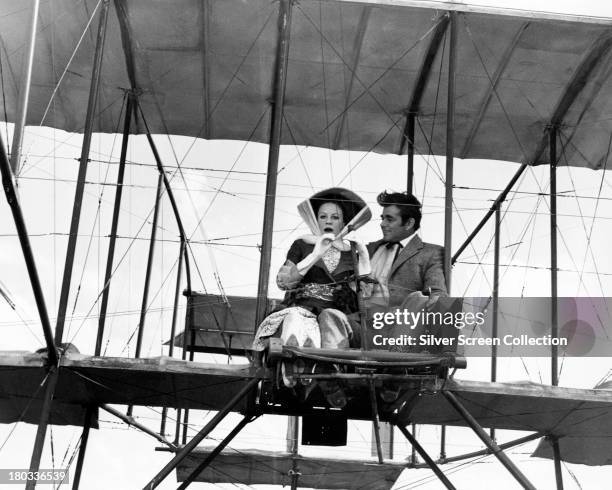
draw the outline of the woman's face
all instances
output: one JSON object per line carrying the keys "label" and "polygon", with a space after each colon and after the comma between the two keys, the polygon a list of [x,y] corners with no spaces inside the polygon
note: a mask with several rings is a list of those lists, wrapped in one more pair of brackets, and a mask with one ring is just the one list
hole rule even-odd
{"label": "woman's face", "polygon": [[320,230],[323,233],[331,233],[337,236],[344,226],[343,211],[338,205],[332,202],[326,202],[321,205],[318,211],[317,219]]}

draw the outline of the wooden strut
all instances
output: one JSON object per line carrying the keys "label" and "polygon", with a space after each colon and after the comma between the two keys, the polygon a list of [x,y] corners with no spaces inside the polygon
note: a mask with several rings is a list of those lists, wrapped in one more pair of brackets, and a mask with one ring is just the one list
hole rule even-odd
{"label": "wooden strut", "polygon": [[279,7],[278,27],[279,33],[275,66],[275,73],[273,94],[269,149],[263,226],[257,297],[256,314],[254,329],[263,319],[266,312],[271,260],[272,240],[276,194],[278,165],[283,115],[283,107],[286,84],[291,24],[291,15],[293,0],[280,0]]}
{"label": "wooden strut", "polygon": [[[550,233],[551,237],[550,241],[551,253],[551,338],[558,338],[558,286],[557,278],[558,274],[557,261],[557,183],[556,175],[557,163],[557,127],[553,126],[549,130],[550,156]],[[559,445],[557,437],[553,436],[550,439],[553,449],[553,455],[556,483],[557,490],[563,490],[563,479],[561,467],[561,461]],[[551,384],[556,387],[559,381],[558,376],[558,345],[551,345]]]}
{"label": "wooden strut", "polygon": [[[450,11],[450,34],[448,64],[447,111],[446,132],[446,159],[445,182],[445,213],[444,236],[444,272],[446,283],[446,287],[449,294],[451,293],[451,266],[452,230],[453,186],[454,158],[455,104],[456,49],[457,41],[457,12]],[[440,459],[445,460],[446,425],[442,425],[441,430],[441,436]]]}
{"label": "wooden strut", "polygon": [[536,488],[524,475],[497,444],[493,441],[477,421],[451,391],[445,390],[441,390],[441,392],[452,406],[461,416],[467,423],[481,440],[506,468],[525,490],[536,490]]}
{"label": "wooden strut", "polygon": [[198,477],[221,452],[247,424],[254,420],[255,417],[245,416],[236,426],[195,469],[188,476],[177,488],[177,490],[184,490]]}
{"label": "wooden strut", "polygon": [[[498,336],[499,304],[499,280],[500,258],[501,208],[501,202],[495,210],[495,224],[494,247],[494,272],[492,298],[492,332],[491,337],[495,340]],[[497,344],[491,345],[491,373],[490,380],[494,383],[497,379]],[[495,429],[491,427],[490,432],[491,439],[495,440]]]}
{"label": "wooden strut", "polygon": [[[177,277],[173,307],[173,313],[171,325],[170,339],[172,339],[169,345],[168,354],[169,357],[173,357],[174,351],[174,338],[176,334],[176,326],[178,315],[178,306],[180,295],[180,290],[182,273],[183,257],[186,245],[184,240],[181,237],[177,271]],[[167,407],[163,407],[160,428],[160,435],[164,436],[166,428]]]}
{"label": "wooden strut", "polygon": [[[151,275],[152,274],[153,262],[156,240],[157,226],[161,196],[163,179],[161,173],[158,178],[153,218],[152,222],[147,263],[145,274],[145,278],[137,335],[134,358],[140,358],[146,318],[146,314],[148,307],[148,299]],[[127,416],[131,418],[133,411],[133,405],[129,405],[127,411]]]}
{"label": "wooden strut", "polygon": [[259,382],[260,378],[254,378],[247,383],[226,405],[223,409],[216,414],[206,425],[206,426],[197,433],[174,457],[158,474],[154,476],[152,480],[143,487],[143,490],[151,490],[157,487],[181,461],[187,457],[192,451],[229,413]]}
{"label": "wooden strut", "polygon": [[89,155],[101,73],[109,7],[109,0],[104,0],[101,11],[91,80],[82,147],[79,166],[70,228],[58,311],[55,335],[55,342],[59,345],[62,341],[65,320],[68,303],[80,219]]}
{"label": "wooden strut", "polygon": [[[101,11],[97,35],[96,44],[88,102],[79,170],[77,181],[69,236],[56,326],[54,344],[60,345],[62,340],[76,246],[82,201],[83,197],[88,160],[100,79],[108,16],[109,0],[104,0]],[[39,468],[52,404],[59,373],[58,367],[54,364],[48,374],[43,403],[29,469],[32,472],[37,472]],[[49,360],[54,359],[57,364],[57,352],[55,347],[48,352]],[[26,486],[28,490],[35,488],[36,480],[28,480]]]}
{"label": "wooden strut", "polygon": [[129,136],[132,116],[134,111],[133,99],[134,95],[128,93],[127,97],[126,110],[122,138],[122,142],[118,172],[117,177],[117,181],[108,250],[106,266],[99,317],[97,338],[94,355],[98,356],[101,352],[105,325],[107,306],[110,293],[110,286],[113,268],[114,256],[120,212],[123,188],[123,184]]}
{"label": "wooden strut", "polygon": [[377,396],[374,384],[374,381],[370,379],[369,382],[369,394],[371,406],[373,428],[374,430],[376,445],[378,461],[379,464],[383,464],[383,454],[381,445],[380,434],[380,425],[378,412],[378,408],[376,396]]}
{"label": "wooden strut", "polygon": [[398,428],[410,443],[414,450],[418,452],[421,457],[425,460],[427,464],[447,489],[456,490],[456,487],[453,485],[440,468],[424,449],[413,435],[402,425],[397,425]]}
{"label": "wooden strut", "polygon": [[38,18],[40,0],[34,0],[33,4],[27,51],[27,61],[25,70],[25,74],[22,74],[24,79],[19,104],[18,116],[14,128],[11,157],[10,162],[13,174],[18,176],[22,142],[24,129],[26,124],[32,75]]}
{"label": "wooden strut", "polygon": [[[489,448],[471,452],[449,457],[446,458],[444,462],[445,464],[481,456],[491,455],[493,452]],[[544,437],[544,433],[535,433],[501,444],[497,446],[503,450]],[[428,467],[428,465],[414,464],[410,467],[419,468],[423,468]]]}

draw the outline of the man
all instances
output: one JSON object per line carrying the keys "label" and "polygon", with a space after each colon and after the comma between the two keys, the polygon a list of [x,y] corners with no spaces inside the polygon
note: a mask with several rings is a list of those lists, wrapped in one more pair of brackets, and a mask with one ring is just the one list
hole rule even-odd
{"label": "man", "polygon": [[372,303],[378,302],[391,306],[402,306],[409,294],[418,292],[430,296],[433,301],[438,297],[447,295],[444,273],[444,250],[440,246],[422,242],[416,232],[420,228],[421,216],[421,205],[417,198],[410,194],[382,192],[377,198],[378,204],[383,207],[381,226],[383,239],[368,244],[367,248],[371,258],[372,274],[380,283],[373,290]]}

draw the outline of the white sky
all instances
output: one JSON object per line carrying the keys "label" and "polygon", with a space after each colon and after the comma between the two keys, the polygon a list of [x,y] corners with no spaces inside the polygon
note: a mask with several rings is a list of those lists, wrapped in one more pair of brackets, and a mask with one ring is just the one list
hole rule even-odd
{"label": "white sky", "polygon": [[[243,236],[223,241],[224,245],[207,248],[193,244],[208,290],[216,292],[212,272],[217,267],[226,294],[254,295],[257,281],[258,253],[254,245],[260,242],[267,146],[249,143],[234,169],[261,174],[232,174],[222,188],[233,195],[218,194],[200,228],[196,217],[207,207],[226,174],[185,170],[191,195],[175,187],[188,232],[193,231],[195,239],[214,238]],[[74,185],[76,174],[81,137],[47,129],[28,128],[26,135],[27,162],[20,180],[20,195],[51,317],[56,316],[66,242]],[[102,430],[91,433],[81,489],[140,488],[167,462],[169,454],[152,450],[159,444],[101,412]],[[86,353],[94,352],[96,318],[85,319],[101,288],[106,258],[106,236],[109,232],[114,187],[88,184],[73,284],[82,283],[72,322],[66,324],[66,337]],[[277,270],[291,241],[305,231],[305,226],[291,231],[301,223],[294,206],[310,194],[308,177],[316,190],[334,184],[362,155],[324,150],[285,148],[281,152],[279,181],[272,271]],[[502,263],[535,265],[541,269],[508,268],[504,270],[501,295],[548,295],[548,208],[534,196],[517,195],[502,231]],[[0,200],[0,279],[18,307],[18,315],[0,298],[0,349],[33,351],[42,345],[42,333],[8,206],[2,196]],[[560,269],[581,269],[612,273],[607,234],[612,205],[601,199],[596,210],[594,200],[559,199]],[[133,356],[133,345],[125,347],[138,322],[147,240],[136,241],[126,254],[130,239],[119,240],[116,259],[126,253],[124,265],[117,273],[109,310],[107,355]],[[143,352],[149,357],[167,353],[160,345],[168,338],[178,244],[170,207],[166,200],[162,209],[160,241],[150,296],[160,291],[148,316]],[[405,181],[405,158],[369,155],[344,184],[364,196],[378,214],[374,200],[379,191]],[[127,171],[124,207],[119,235],[134,236],[152,207],[156,174],[151,168],[130,166]],[[455,185],[502,189],[517,166],[490,162],[456,162]],[[450,474],[458,488],[517,488],[513,478],[491,457]],[[36,426],[0,426],[0,467],[27,468]],[[456,190],[455,197],[462,221],[455,219],[455,248],[483,215],[497,191]],[[429,170],[422,235],[428,242],[443,243],[443,185]],[[206,155],[207,167],[229,169],[243,149],[240,143],[198,141],[183,165],[202,167],[201,155]],[[612,367],[606,359],[576,359],[565,362],[560,380],[563,386],[592,387]],[[515,8],[612,17],[612,1],[520,1],[510,3]],[[233,447],[284,448],[284,419],[267,417],[267,421],[250,427]],[[560,296],[605,296],[610,287],[610,277],[585,274],[580,285],[577,273],[559,273]],[[501,359],[499,370],[501,380],[549,381],[549,365],[545,360]],[[485,267],[488,278],[475,266],[458,265],[453,274],[454,295],[490,295],[491,267]],[[534,443],[509,453],[538,488],[554,488],[553,463],[528,458]],[[596,196],[602,174],[588,170],[560,168],[558,190],[575,189],[581,195]],[[584,489],[608,488],[612,469],[567,465],[564,474],[566,489],[580,488],[567,471],[573,472]],[[53,428],[54,465],[73,450],[81,431],[76,428]],[[349,447],[329,454],[363,456],[369,452],[369,426],[352,426]],[[121,140],[110,135],[95,135],[91,158],[106,161],[111,153],[116,161]],[[448,454],[480,449],[480,442],[460,429],[449,430]],[[528,171],[520,190],[533,193],[546,186],[548,168],[538,168]],[[116,165],[91,164],[87,179],[92,182],[115,182]],[[133,138],[128,157],[132,161],[153,163],[143,137]],[[472,359],[463,379],[487,380],[489,369],[486,360]],[[421,441],[437,457],[439,428],[422,429]],[[135,410],[140,421],[154,428],[160,424],[157,412],[145,408]],[[428,470],[406,471],[403,488],[415,488],[415,482],[430,475]],[[370,241],[379,237],[375,220],[360,231],[361,240]],[[184,155],[193,139],[174,137],[171,142],[178,155]],[[488,248],[492,224],[474,242],[480,254]],[[423,189],[426,162],[416,162],[416,189]],[[199,428],[211,414],[194,413],[190,421]],[[51,467],[51,446],[49,433],[42,467]],[[166,141],[158,141],[163,157],[171,161],[171,148]],[[232,424],[226,420],[212,436],[221,439]],[[396,454],[410,454],[407,444],[397,440]],[[592,220],[594,224],[589,255],[585,235]],[[159,488],[176,488],[173,473]],[[611,184],[605,179],[602,197],[612,197]],[[418,488],[441,488],[435,478]],[[491,246],[481,261],[492,262]],[[499,436],[502,441],[519,437],[510,433]],[[503,1],[489,1],[488,6],[510,5]],[[597,219],[580,220],[576,215],[593,216],[596,211]],[[146,225],[139,236],[147,239],[150,229]],[[203,289],[194,272],[194,289]],[[444,162],[428,161],[432,169]],[[212,488],[196,483],[191,488]],[[378,170],[384,161],[384,173]]]}

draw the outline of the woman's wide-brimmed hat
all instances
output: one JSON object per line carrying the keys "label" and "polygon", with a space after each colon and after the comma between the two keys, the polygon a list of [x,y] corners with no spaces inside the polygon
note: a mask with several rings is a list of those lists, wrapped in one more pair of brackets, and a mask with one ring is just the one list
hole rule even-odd
{"label": "woman's wide-brimmed hat", "polygon": [[371,211],[363,199],[354,192],[344,188],[338,187],[332,187],[318,192],[298,205],[298,210],[301,216],[315,235],[320,234],[316,216],[316,211],[324,202],[333,202],[340,206],[343,212],[345,226],[340,235],[344,236],[349,232],[357,229],[370,220],[372,216]]}

